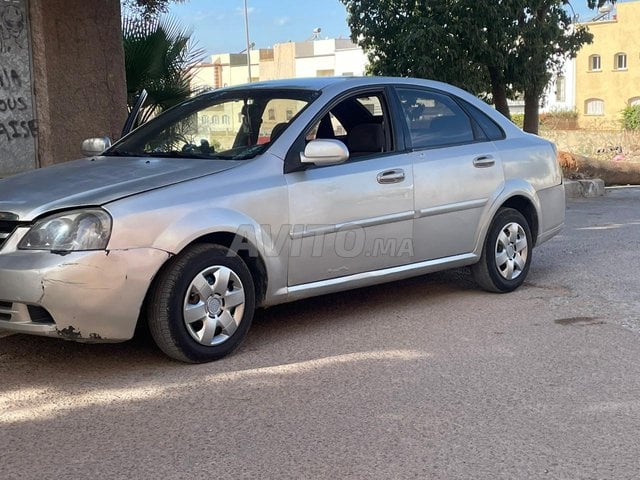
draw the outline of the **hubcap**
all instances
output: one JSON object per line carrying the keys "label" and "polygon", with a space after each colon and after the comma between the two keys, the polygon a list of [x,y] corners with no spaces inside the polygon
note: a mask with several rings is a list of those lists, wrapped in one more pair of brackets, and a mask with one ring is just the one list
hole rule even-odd
{"label": "hubcap", "polygon": [[192,338],[202,345],[209,346],[220,345],[231,337],[237,329],[243,317],[245,300],[244,287],[237,274],[226,266],[211,266],[196,275],[187,289],[183,305],[183,317],[186,328]]}
{"label": "hubcap", "polygon": [[506,225],[502,230],[498,236],[495,249],[495,258],[498,271],[502,277],[508,280],[512,280],[521,275],[526,265],[528,254],[528,244],[526,234],[522,226],[515,222]]}

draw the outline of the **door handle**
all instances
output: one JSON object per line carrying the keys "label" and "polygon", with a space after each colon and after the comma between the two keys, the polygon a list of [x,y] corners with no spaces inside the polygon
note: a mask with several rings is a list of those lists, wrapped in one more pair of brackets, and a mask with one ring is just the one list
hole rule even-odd
{"label": "door handle", "polygon": [[405,173],[403,169],[395,169],[382,172],[377,175],[377,182],[381,184],[387,184],[398,183],[404,181],[405,177]]}
{"label": "door handle", "polygon": [[490,167],[494,165],[495,165],[495,159],[490,155],[483,155],[485,156],[481,156],[474,158],[473,163],[474,167],[479,168],[483,168]]}

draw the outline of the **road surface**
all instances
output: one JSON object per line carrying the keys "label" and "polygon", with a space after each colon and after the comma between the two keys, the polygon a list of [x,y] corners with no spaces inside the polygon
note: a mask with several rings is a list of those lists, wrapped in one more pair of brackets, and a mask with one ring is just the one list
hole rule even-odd
{"label": "road surface", "polygon": [[567,207],[567,225],[562,234],[535,250],[532,270],[524,287],[509,295],[488,294],[477,289],[464,269],[294,303],[259,312],[245,345],[231,357],[213,364],[190,366],[168,360],[147,342],[139,340],[119,345],[84,345],[19,335],[0,339],[0,477],[4,479],[203,479],[207,478],[376,479],[406,478],[433,479],[637,479],[640,465],[640,189],[611,189],[605,198],[574,200]]}

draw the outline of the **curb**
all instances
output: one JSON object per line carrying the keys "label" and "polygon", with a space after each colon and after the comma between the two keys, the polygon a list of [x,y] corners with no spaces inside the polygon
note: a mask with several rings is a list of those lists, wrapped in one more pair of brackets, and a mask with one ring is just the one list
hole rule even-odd
{"label": "curb", "polygon": [[605,186],[604,181],[600,179],[580,180],[569,180],[565,179],[564,182],[566,198],[596,197],[605,195]]}

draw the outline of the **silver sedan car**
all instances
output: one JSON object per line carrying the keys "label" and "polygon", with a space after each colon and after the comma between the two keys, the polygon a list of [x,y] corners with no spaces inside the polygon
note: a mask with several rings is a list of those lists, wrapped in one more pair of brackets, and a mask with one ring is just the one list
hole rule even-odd
{"label": "silver sedan car", "polygon": [[87,342],[118,342],[132,338],[138,322],[147,322],[155,342],[169,356],[185,362],[209,362],[232,352],[245,338],[256,308],[456,267],[470,266],[479,286],[491,292],[510,292],[522,284],[531,265],[533,248],[555,235],[564,225],[565,193],[553,143],[523,132],[479,99],[450,85],[424,80],[368,77],[300,79],[259,83],[222,89],[195,97],[160,115],[110,146],[108,139],[90,139],[83,144],[87,158],[0,180],[0,330]]}

